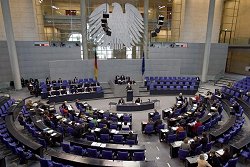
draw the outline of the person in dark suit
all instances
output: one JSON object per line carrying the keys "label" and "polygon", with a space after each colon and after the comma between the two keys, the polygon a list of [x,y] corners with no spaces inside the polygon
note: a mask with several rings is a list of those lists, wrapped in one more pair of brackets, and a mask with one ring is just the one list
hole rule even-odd
{"label": "person in dark suit", "polygon": [[58,81],[58,83],[62,83],[63,82],[61,78],[59,78]]}
{"label": "person in dark suit", "polygon": [[75,82],[73,83],[78,83],[78,78],[76,76],[73,81]]}
{"label": "person in dark suit", "polygon": [[127,135],[126,140],[135,140],[136,142],[136,135],[132,133],[134,132],[130,131],[128,137]]}
{"label": "person in dark suit", "polygon": [[51,82],[49,78],[47,76],[46,81],[46,85],[52,84],[51,83]]}
{"label": "person in dark suit", "polygon": [[154,110],[154,116],[157,115],[159,115],[159,113],[155,108]]}
{"label": "person in dark suit", "polygon": [[191,155],[195,155],[195,150],[199,145],[200,147],[200,142],[198,137],[196,136],[195,135],[194,140],[190,145],[191,149],[190,153]]}
{"label": "person in dark suit", "polygon": [[138,97],[135,101],[135,103],[141,103],[141,99]]}
{"label": "person in dark suit", "polygon": [[108,121],[106,117],[104,117],[100,122],[100,123],[105,124],[107,125],[108,123]]}
{"label": "person in dark suit", "polygon": [[230,152],[228,147],[226,147],[222,150],[224,151],[223,155],[220,156],[220,161],[224,166],[229,160],[230,158],[231,160],[232,156]]}
{"label": "person in dark suit", "polygon": [[125,102],[123,98],[120,98],[118,102],[118,104],[124,104]]}
{"label": "person in dark suit", "polygon": [[221,165],[219,159],[216,155],[214,150],[211,150],[208,157],[208,163],[213,167],[221,167]]}
{"label": "person in dark suit", "polygon": [[128,83],[126,89],[128,91],[132,90],[132,85],[131,87],[130,83]]}
{"label": "person in dark suit", "polygon": [[208,139],[207,135],[204,131],[202,134],[202,139],[201,137],[200,143],[201,143],[203,148],[206,148],[207,145],[209,140]]}
{"label": "person in dark suit", "polygon": [[100,134],[109,134],[109,128],[108,130],[107,125],[106,125],[100,130]]}

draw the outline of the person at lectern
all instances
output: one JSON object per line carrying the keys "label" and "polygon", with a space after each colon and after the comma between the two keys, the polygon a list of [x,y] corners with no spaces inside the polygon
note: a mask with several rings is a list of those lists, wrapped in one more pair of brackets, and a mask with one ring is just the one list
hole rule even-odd
{"label": "person at lectern", "polygon": [[132,87],[129,82],[126,88],[128,90],[126,91],[131,91],[132,89]]}

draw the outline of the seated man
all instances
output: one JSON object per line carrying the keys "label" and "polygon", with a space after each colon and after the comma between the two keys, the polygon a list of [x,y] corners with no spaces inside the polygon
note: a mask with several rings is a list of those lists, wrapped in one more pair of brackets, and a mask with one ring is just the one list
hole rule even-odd
{"label": "seated man", "polygon": [[123,98],[120,98],[118,102],[118,104],[124,104],[125,102]]}
{"label": "seated man", "polygon": [[191,150],[190,155],[191,153],[191,156],[195,155],[195,150],[199,145],[200,147],[200,141],[198,137],[196,135],[193,140],[194,140],[190,145]]}
{"label": "seated man", "polygon": [[181,92],[177,98],[176,97],[177,101],[182,101],[183,103],[184,99],[182,95],[182,94]]}
{"label": "seated man", "polygon": [[100,134],[109,134],[109,128],[108,130],[107,125],[106,125],[100,130]]}
{"label": "seated man", "polygon": [[135,103],[141,103],[141,99],[138,97],[135,101]]}
{"label": "seated man", "polygon": [[157,115],[159,115],[159,113],[155,108],[154,110],[154,116]]}
{"label": "seated man", "polygon": [[28,102],[26,104],[27,109],[29,109],[33,108],[33,104],[32,100],[28,100]]}
{"label": "seated man", "polygon": [[62,79],[60,77],[58,80],[58,83],[62,83]]}

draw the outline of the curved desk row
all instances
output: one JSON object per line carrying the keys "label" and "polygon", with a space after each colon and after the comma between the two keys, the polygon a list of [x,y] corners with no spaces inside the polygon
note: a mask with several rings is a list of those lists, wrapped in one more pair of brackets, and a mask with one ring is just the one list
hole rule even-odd
{"label": "curved desk row", "polygon": [[62,134],[51,129],[45,125],[41,117],[40,116],[32,115],[34,116],[30,116],[30,117],[36,128],[37,128],[41,131],[48,131],[52,130],[54,132],[50,133],[54,135],[51,135],[52,140],[59,143],[63,142],[63,136]]}
{"label": "curved desk row", "polygon": [[95,158],[85,157],[80,156],[56,151],[51,149],[47,152],[50,157],[51,155],[51,160],[55,162],[61,163],[73,166],[82,167],[98,167],[102,166],[109,167],[151,167],[157,167],[156,163],[153,161],[128,161],[110,160],[99,159]]}
{"label": "curved desk row", "polygon": [[[216,139],[230,129],[234,124],[236,120],[236,116],[232,115],[231,115],[227,122],[222,126],[221,127],[214,130],[210,133],[211,140],[215,140]],[[231,110],[227,100],[222,100],[222,103],[224,108],[229,115]]]}
{"label": "curved desk row", "polygon": [[144,152],[146,149],[144,145],[141,146],[137,145],[127,145],[117,144],[105,143],[105,147],[101,147],[97,145],[95,145],[96,142],[82,140],[80,139],[73,138],[69,141],[71,146],[76,145],[76,146],[80,146],[84,148],[91,148],[101,150],[105,149],[106,150],[111,150],[116,152],[119,151],[128,151],[129,153],[136,152]]}
{"label": "curved desk row", "polygon": [[[245,135],[243,138],[242,138],[236,142],[230,145],[231,148],[229,149],[234,153],[239,153],[244,147],[248,147],[250,144],[250,134]],[[244,101],[238,98],[237,99],[237,100],[240,105],[240,107],[241,105],[243,109],[245,114],[248,118],[249,120],[250,118],[250,106]]]}
{"label": "curved desk row", "polygon": [[[16,127],[13,119],[13,115],[9,115],[5,117],[6,127],[10,135],[14,138],[26,148],[30,150],[35,154],[40,155],[38,156],[43,156],[43,149],[42,145],[39,144],[35,142],[23,135],[21,133]],[[11,107],[11,110],[15,110],[15,107]]]}
{"label": "curved desk row", "polygon": [[198,89],[199,88],[192,89],[194,90],[190,89],[186,89],[188,90],[182,89],[178,90],[176,89],[172,89],[168,88],[168,89],[163,90],[165,89],[157,90],[158,89],[150,90],[150,95],[179,95],[177,94],[182,93],[184,95],[195,95],[197,93]]}
{"label": "curved desk row", "polygon": [[116,106],[116,110],[119,111],[140,111],[154,109],[154,107],[155,103],[153,102],[143,102],[141,103],[133,103],[117,104]]}
{"label": "curved desk row", "polygon": [[51,103],[55,102],[55,103],[67,101],[73,101],[77,99],[81,100],[85,99],[89,99],[102,98],[104,97],[104,93],[102,92],[98,93],[96,92],[93,92],[89,93],[82,93],[70,94],[64,95],[54,96],[48,97],[49,103]]}

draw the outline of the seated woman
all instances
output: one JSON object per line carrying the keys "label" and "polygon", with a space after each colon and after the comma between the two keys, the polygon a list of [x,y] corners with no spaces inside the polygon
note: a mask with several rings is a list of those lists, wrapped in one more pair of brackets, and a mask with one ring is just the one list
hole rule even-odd
{"label": "seated woman", "polygon": [[183,142],[180,147],[181,149],[190,151],[191,149],[190,144],[188,142],[188,138],[185,138]]}
{"label": "seated woman", "polygon": [[68,110],[67,101],[63,101],[65,102],[61,105],[62,110],[63,108],[63,113],[61,114],[65,115],[63,116],[68,115]]}

